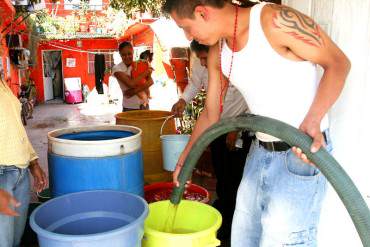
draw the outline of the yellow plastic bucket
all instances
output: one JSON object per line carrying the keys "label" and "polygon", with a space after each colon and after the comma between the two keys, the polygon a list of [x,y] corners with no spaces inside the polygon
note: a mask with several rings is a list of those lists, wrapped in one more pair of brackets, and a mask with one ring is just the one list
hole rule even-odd
{"label": "yellow plastic bucket", "polygon": [[172,177],[170,172],[164,170],[163,167],[162,150],[160,138],[161,131],[161,127],[164,134],[176,134],[176,129],[175,122],[173,118],[166,122],[165,126],[162,126],[164,122],[171,114],[172,112],[155,110],[139,110],[135,111],[129,111],[116,114],[116,124],[136,126],[142,130],[142,144],[144,168],[144,181],[148,184],[161,181],[170,181]]}
{"label": "yellow plastic bucket", "polygon": [[221,225],[222,219],[221,214],[214,208],[206,204],[194,201],[182,200],[179,204],[173,228],[182,230],[190,233],[169,233],[163,232],[164,227],[168,214],[169,206],[170,202],[168,201],[161,201],[149,204],[149,215],[145,221],[144,230],[144,236],[142,242],[142,247],[212,247],[219,246],[220,242],[216,237],[217,231]]}

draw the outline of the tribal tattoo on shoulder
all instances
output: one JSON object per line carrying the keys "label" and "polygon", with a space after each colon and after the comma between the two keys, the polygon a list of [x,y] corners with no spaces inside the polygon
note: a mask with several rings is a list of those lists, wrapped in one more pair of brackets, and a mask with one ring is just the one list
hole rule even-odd
{"label": "tribal tattoo on shoulder", "polygon": [[321,47],[325,44],[320,34],[319,26],[310,18],[289,7],[273,4],[270,5],[275,11],[273,17],[273,27],[281,30],[286,33],[292,36],[296,39],[301,41],[309,45],[317,47]]}

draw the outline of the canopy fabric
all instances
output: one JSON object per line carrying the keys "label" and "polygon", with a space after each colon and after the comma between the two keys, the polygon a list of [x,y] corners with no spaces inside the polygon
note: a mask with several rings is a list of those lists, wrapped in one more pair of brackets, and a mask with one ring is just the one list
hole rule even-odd
{"label": "canopy fabric", "polygon": [[169,49],[173,47],[189,47],[190,43],[190,42],[186,37],[182,29],[179,28],[173,20],[168,19],[164,18],[160,18],[151,24],[150,25],[156,36],[163,50],[165,50]]}

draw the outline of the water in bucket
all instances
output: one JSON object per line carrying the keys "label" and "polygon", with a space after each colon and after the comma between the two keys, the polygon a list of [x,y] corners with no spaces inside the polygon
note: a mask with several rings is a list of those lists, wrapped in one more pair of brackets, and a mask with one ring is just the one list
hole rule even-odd
{"label": "water in bucket", "polygon": [[169,202],[168,205],[168,211],[167,209],[168,214],[166,218],[163,230],[163,232],[170,233],[175,233],[173,232],[174,228],[174,224],[176,217],[178,206],[178,205],[173,204]]}
{"label": "water in bucket", "polygon": [[[169,201],[161,201],[149,204],[149,215],[145,222],[144,231],[144,237],[142,243],[142,247],[206,247],[215,247],[220,245],[220,241],[216,237],[217,231],[221,225],[222,218],[220,213],[212,207],[206,204],[198,202],[185,200],[181,200],[180,204],[177,207],[177,213],[175,208],[172,209],[175,211],[169,212]],[[169,232],[164,231],[164,224],[168,224]]]}
{"label": "water in bucket", "polygon": [[148,212],[148,205],[141,197],[128,193],[110,190],[102,190],[98,191],[87,191],[68,194],[52,199],[38,207],[31,215],[30,220],[31,227],[37,234],[40,247],[101,247],[107,246],[112,247],[140,247],[143,234],[143,224]]}

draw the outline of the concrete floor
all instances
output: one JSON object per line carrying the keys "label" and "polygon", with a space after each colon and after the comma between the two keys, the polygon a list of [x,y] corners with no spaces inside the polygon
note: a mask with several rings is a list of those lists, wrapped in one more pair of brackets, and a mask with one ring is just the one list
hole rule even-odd
{"label": "concrete floor", "polygon": [[[28,120],[26,128],[29,138],[35,150],[39,156],[39,163],[47,175],[48,173],[47,155],[48,147],[48,142],[47,135],[50,131],[61,128],[76,127],[96,125],[106,125],[115,124],[115,114],[119,112],[119,109],[113,107],[96,110],[101,115],[91,115],[89,116],[81,114],[80,108],[84,109],[85,105],[82,104],[76,105],[65,104],[60,101],[49,101],[48,103],[39,105],[35,108],[32,119]],[[214,197],[215,183],[214,179],[206,176],[201,176],[194,174],[194,180],[198,184],[207,188]],[[198,165],[199,169],[205,169],[207,174],[212,176],[212,169],[210,169],[210,164],[205,164],[210,158],[206,159],[201,159]]]}
{"label": "concrete floor", "polygon": [[39,156],[39,163],[47,174],[48,169],[47,162],[47,156],[48,144],[47,133],[50,131],[61,128],[95,125],[102,125],[115,124],[114,112],[108,112],[105,114],[94,116],[88,116],[80,114],[79,108],[83,105],[74,105],[64,104],[60,101],[53,101],[36,106],[33,114],[33,118],[27,121],[26,129],[30,140],[35,150]]}

